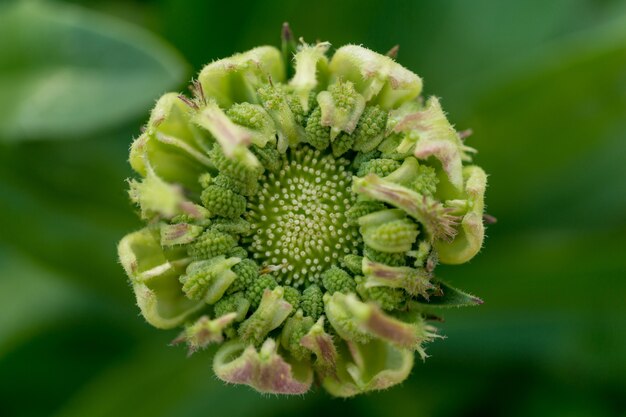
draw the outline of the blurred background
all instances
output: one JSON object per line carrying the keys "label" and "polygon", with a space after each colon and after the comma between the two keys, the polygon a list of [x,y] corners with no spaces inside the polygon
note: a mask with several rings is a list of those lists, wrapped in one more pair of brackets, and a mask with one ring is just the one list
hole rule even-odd
{"label": "blurred background", "polygon": [[[271,0],[252,2],[197,0],[4,1],[0,5],[0,416],[322,416],[626,416],[626,1],[613,0],[441,0],[437,1]],[[261,44],[279,44],[279,29],[284,20],[306,41],[329,40],[334,46],[357,42],[383,53],[399,43],[398,61],[425,78],[425,95],[438,95],[457,128],[475,130],[468,143],[480,151],[475,161],[489,173],[488,212],[500,220],[489,228],[485,248],[469,265],[438,268],[439,276],[485,299],[480,308],[447,311],[440,331],[448,337],[428,345],[430,359],[417,364],[409,380],[395,390],[336,401],[320,390],[297,398],[263,397],[244,387],[225,386],[211,374],[209,351],[187,358],[184,349],[167,346],[177,332],[152,330],[140,317],[124,273],[116,259],[116,241],[141,225],[127,197],[125,179],[133,175],[127,162],[128,148],[157,97],[168,90],[184,91],[187,81],[207,62]]]}

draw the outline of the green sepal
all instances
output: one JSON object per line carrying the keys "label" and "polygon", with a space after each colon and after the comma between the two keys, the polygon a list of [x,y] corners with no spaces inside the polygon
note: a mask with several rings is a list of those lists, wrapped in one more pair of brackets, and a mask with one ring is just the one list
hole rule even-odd
{"label": "green sepal", "polygon": [[304,127],[299,124],[289,104],[287,95],[282,87],[271,85],[265,85],[258,90],[258,95],[263,106],[274,121],[277,129],[278,139],[277,148],[280,153],[285,153],[288,147],[295,148],[299,143],[304,141],[306,136]]}
{"label": "green sepal", "polygon": [[158,328],[167,329],[177,327],[201,310],[205,306],[204,302],[188,299],[183,292],[180,284],[179,279],[189,261],[179,249],[165,251],[160,244],[159,228],[151,226],[125,236],[118,245],[118,253],[120,261],[131,282],[141,313],[148,323]]}
{"label": "green sepal", "polygon": [[411,308],[423,311],[427,311],[431,308],[455,308],[481,305],[485,302],[478,297],[458,289],[440,280],[434,280],[433,283],[436,289],[427,300],[425,299],[419,299],[413,300],[408,304]]}
{"label": "green sepal", "polygon": [[300,340],[300,344],[314,354],[316,358],[313,365],[317,373],[322,380],[330,376],[335,377],[338,354],[332,336],[325,331],[324,326],[324,316],[320,316],[318,320]]}
{"label": "green sepal", "polygon": [[457,190],[463,190],[462,162],[470,160],[467,152],[474,152],[474,150],[464,145],[459,135],[447,119],[437,98],[432,96],[428,101],[425,109],[411,114],[407,115],[394,126],[393,132],[404,132],[406,136],[401,146],[414,145],[413,154],[420,159],[426,159],[431,156],[438,159],[447,175],[450,182]]}
{"label": "green sepal", "polygon": [[262,393],[296,395],[305,393],[309,390],[313,380],[313,373],[310,365],[293,361],[289,362],[277,352],[278,346],[273,339],[267,338],[258,352],[254,346],[238,340],[228,342],[221,346],[214,356],[213,367],[215,373],[223,382],[247,385]]}
{"label": "green sepal", "polygon": [[156,217],[169,219],[183,212],[183,203],[194,203],[188,202],[180,186],[166,182],[156,174],[149,164],[147,167],[147,173],[146,177],[139,181],[133,179],[129,180],[129,196],[132,201],[139,206],[140,210],[141,218],[145,220],[151,220]]}

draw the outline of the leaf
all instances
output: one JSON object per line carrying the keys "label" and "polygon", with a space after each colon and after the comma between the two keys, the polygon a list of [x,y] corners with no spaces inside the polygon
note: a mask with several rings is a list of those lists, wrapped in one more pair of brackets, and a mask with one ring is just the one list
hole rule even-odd
{"label": "leaf", "polygon": [[434,284],[438,287],[438,291],[427,300],[416,301],[415,304],[419,305],[421,309],[424,307],[441,308],[445,308],[473,306],[480,305],[484,303],[482,299],[460,290],[442,281],[435,281]]}
{"label": "leaf", "polygon": [[108,129],[134,118],[146,111],[158,95],[180,84],[187,72],[187,66],[176,53],[156,37],[142,30],[112,18],[74,6],[53,3],[27,1],[11,3],[0,9],[0,97],[0,141],[14,141],[28,139],[60,139],[75,138],[103,129]]}

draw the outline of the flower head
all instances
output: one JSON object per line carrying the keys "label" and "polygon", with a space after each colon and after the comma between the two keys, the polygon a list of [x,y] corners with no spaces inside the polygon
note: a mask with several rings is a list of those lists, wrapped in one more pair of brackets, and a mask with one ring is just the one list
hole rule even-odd
{"label": "flower head", "polygon": [[468,261],[481,249],[484,233],[482,217],[486,175],[479,167],[470,164],[472,151],[448,121],[436,97],[421,101],[422,79],[390,58],[356,45],[343,46],[328,57],[329,43],[295,45],[287,27],[283,52],[267,45],[208,64],[192,84],[190,97],[169,92],[158,100],[144,132],[131,146],[130,163],[141,179],[130,181],[130,195],[147,227],[124,237],[118,247],[121,262],[131,281],[142,314],[155,328],[184,328],[174,342],[187,344],[191,353],[215,343],[221,344],[214,359],[214,373],[225,382],[246,384],[262,392],[297,394],[307,391],[315,378],[333,395],[345,397],[402,383],[412,369],[415,351],[425,358],[424,344],[437,337],[436,329],[426,322],[435,307],[479,304],[481,300],[445,285],[433,273],[437,262],[456,264]]}

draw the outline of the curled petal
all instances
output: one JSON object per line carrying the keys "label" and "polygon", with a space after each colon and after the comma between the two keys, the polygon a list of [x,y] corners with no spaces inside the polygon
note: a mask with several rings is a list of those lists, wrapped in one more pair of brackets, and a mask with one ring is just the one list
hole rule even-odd
{"label": "curled petal", "polygon": [[213,166],[206,154],[210,146],[210,141],[197,126],[190,122],[190,109],[179,97],[177,93],[167,93],[160,98],[152,111],[150,119],[142,135],[132,143],[129,160],[133,169],[144,177],[148,175],[149,165],[158,176],[169,182],[183,184],[186,188],[197,190],[197,176]]}
{"label": "curled petal", "polygon": [[381,178],[374,174],[369,174],[364,177],[353,177],[353,188],[354,192],[361,194],[370,198],[390,204],[403,210],[423,225],[432,239],[450,239],[455,235],[456,231],[454,227],[457,221],[457,217],[450,215],[450,209],[446,208],[439,202],[409,189],[403,186]]}
{"label": "curled petal", "polygon": [[217,376],[224,381],[230,383],[247,385],[263,393],[286,394],[302,394],[308,391],[314,378],[310,367],[289,363],[277,353],[277,345],[273,339],[267,339],[259,351],[252,346],[239,341],[234,341],[224,344],[217,352],[214,358],[213,367]]}
{"label": "curled petal", "polygon": [[132,201],[140,206],[141,216],[144,220],[149,220],[157,216],[168,219],[176,215],[181,213],[181,207],[186,201],[182,188],[180,186],[166,182],[156,174],[149,164],[147,167],[147,176],[140,181],[132,180],[129,181],[129,195]]}
{"label": "curled petal", "polygon": [[414,355],[410,350],[399,348],[382,340],[373,340],[365,344],[361,344],[349,341],[341,352],[341,358],[336,365],[336,377],[330,376],[322,380],[323,387],[333,395],[340,397],[350,397],[361,393],[386,389],[404,381],[409,375],[414,363]]}
{"label": "curled petal", "polygon": [[373,338],[384,340],[400,347],[419,351],[423,342],[430,340],[430,335],[424,335],[422,322],[408,323],[401,321],[386,314],[376,305],[372,303],[365,303],[359,300],[356,295],[337,292],[331,296],[325,295],[325,311],[330,323],[338,334],[344,339],[360,343],[366,343]]}
{"label": "curled petal", "polygon": [[433,156],[439,160],[451,183],[458,190],[463,189],[462,161],[467,158],[464,145],[459,135],[447,119],[436,97],[431,97],[428,101],[426,109],[407,115],[395,125],[393,132],[406,132],[410,143],[415,142],[414,155],[421,160]]}
{"label": "curled petal", "polygon": [[209,131],[216,139],[227,157],[241,163],[251,168],[260,166],[259,161],[248,148],[251,143],[253,134],[249,130],[234,123],[227,117],[223,110],[219,108],[215,102],[209,102],[207,105],[200,109],[193,119],[195,123]]}
{"label": "curled petal", "polygon": [[132,284],[138,305],[144,318],[152,325],[158,328],[168,329],[181,325],[205,306],[203,302],[188,299],[182,291],[179,278],[188,262],[184,257],[186,253],[177,251],[164,251],[159,244],[159,229],[151,226],[123,237],[118,246],[118,252],[120,260]]}
{"label": "curled petal", "polygon": [[424,269],[407,267],[394,267],[372,261],[364,257],[362,263],[362,270],[366,280],[364,284],[366,288],[376,287],[380,286],[394,288],[402,288],[410,294],[414,296],[421,296],[428,299],[428,291],[435,287],[430,281],[430,275]]}
{"label": "curled petal", "polygon": [[213,62],[205,66],[198,76],[198,94],[201,100],[214,99],[221,108],[228,108],[233,104],[242,102],[257,103],[256,90],[262,85],[268,83],[270,79],[276,82],[283,82],[285,77],[285,69],[280,50],[270,46],[261,46],[243,53],[237,54],[230,57]]}
{"label": "curled petal", "polygon": [[462,218],[459,232],[452,242],[435,242],[434,244],[441,262],[447,264],[460,264],[468,261],[479,252],[482,246],[484,238],[484,225],[483,221],[484,197],[487,181],[487,177],[484,171],[480,167],[474,166],[469,166],[464,168],[463,172],[465,179],[465,195],[467,199],[468,212]]}
{"label": "curled petal", "polygon": [[283,287],[277,287],[273,290],[265,289],[258,308],[247,320],[242,323],[239,329],[239,335],[244,342],[251,343],[257,345],[265,338],[270,331],[281,325],[289,315],[293,309],[291,305],[283,299],[284,291]]}
{"label": "curled petal", "polygon": [[420,94],[422,87],[422,80],[414,73],[403,67],[387,56],[379,54],[361,46],[355,45],[347,45],[338,49],[331,60],[329,67],[332,75],[331,82],[337,79],[348,80],[354,83],[360,94],[364,96],[365,100],[378,105],[386,109],[396,108],[403,103],[414,99]]}
{"label": "curled petal", "polygon": [[300,343],[301,345],[315,354],[316,358],[314,366],[321,379],[328,377],[335,376],[335,370],[338,357],[337,350],[333,342],[332,336],[325,332],[324,327],[324,316],[321,316],[318,320],[309,330],[306,335],[301,338]]}
{"label": "curled petal", "polygon": [[320,78],[325,78],[327,75],[328,60],[325,54],[330,47],[330,43],[326,42],[321,42],[314,45],[302,45],[298,52],[294,55],[295,67],[295,76],[290,80],[289,84],[294,90],[298,96],[299,100],[304,112],[309,112],[309,93],[316,88],[320,82]]}

